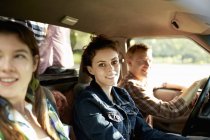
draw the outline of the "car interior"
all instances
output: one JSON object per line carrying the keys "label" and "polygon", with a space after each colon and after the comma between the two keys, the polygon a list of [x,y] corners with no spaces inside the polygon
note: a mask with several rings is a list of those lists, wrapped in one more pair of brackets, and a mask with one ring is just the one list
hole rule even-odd
{"label": "car interior", "polygon": [[[111,38],[119,41],[122,53],[123,56],[132,44],[131,40],[134,38],[148,38],[153,37],[157,38],[162,37],[184,37],[194,41],[197,44],[210,55],[210,1],[206,0],[201,1],[193,0],[134,0],[130,1],[108,0],[102,0],[98,1],[90,0],[43,0],[33,0],[27,1],[21,0],[17,1],[9,0],[0,1],[0,16],[9,17],[22,20],[29,20],[70,28],[70,29],[87,33],[91,35],[97,35],[104,34]],[[56,67],[49,68],[45,74],[39,75],[40,84],[47,87],[53,91],[58,91],[65,96],[65,101],[61,100],[62,103],[66,102],[66,104],[62,104],[59,114],[63,123],[72,126],[72,112],[73,102],[75,95],[87,86],[91,79],[82,70],[82,61],[78,67],[64,70]],[[169,120],[158,117],[154,117],[155,127],[166,132],[175,133],[185,136],[201,136],[210,137],[210,131],[209,125],[210,119],[210,100],[205,100],[209,93],[210,89],[210,80],[208,80],[198,99],[192,112],[188,112],[189,116],[187,115],[173,120]],[[173,89],[160,89],[155,89],[154,96],[165,101],[168,101],[180,94],[180,91]],[[122,62],[121,79],[128,71],[127,64]],[[73,133],[70,134],[71,139],[76,139]],[[204,106],[203,110],[199,109]],[[184,122],[187,120],[186,125]],[[169,93],[167,95],[163,93]]]}

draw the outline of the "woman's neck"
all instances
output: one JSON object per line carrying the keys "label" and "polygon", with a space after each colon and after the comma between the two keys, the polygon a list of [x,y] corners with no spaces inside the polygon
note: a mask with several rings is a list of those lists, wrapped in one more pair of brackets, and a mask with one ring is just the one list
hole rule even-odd
{"label": "woman's neck", "polygon": [[113,101],[113,98],[111,92],[112,86],[108,86],[106,87],[102,87],[102,89],[110,100]]}
{"label": "woman's neck", "polygon": [[25,114],[25,107],[27,103],[24,99],[23,101],[15,102],[17,103],[12,103],[12,104],[14,108],[15,109],[22,114]]}
{"label": "woman's neck", "polygon": [[96,82],[101,88],[110,100],[113,101],[112,95],[111,92],[113,86],[105,85],[101,83],[96,80]]}

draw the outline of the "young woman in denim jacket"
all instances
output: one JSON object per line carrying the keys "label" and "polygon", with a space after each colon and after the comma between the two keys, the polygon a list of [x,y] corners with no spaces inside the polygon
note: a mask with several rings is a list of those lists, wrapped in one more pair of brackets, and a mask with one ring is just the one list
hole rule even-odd
{"label": "young woman in denim jacket", "polygon": [[123,89],[116,87],[118,80],[120,72],[120,62],[119,53],[116,47],[118,45],[117,42],[110,40],[103,36],[97,36],[99,37],[94,37],[85,50],[82,56],[83,67],[84,72],[90,75],[93,79],[88,87],[83,91],[78,94],[75,102],[74,113],[74,127],[76,136],[78,140],[129,140],[136,139],[140,140],[147,139],[161,139],[159,140],[170,139],[170,140],[187,139],[184,137],[167,134],[157,130],[151,128],[144,120],[141,114],[137,108],[127,92]]}
{"label": "young woman in denim jacket", "polygon": [[45,140],[68,140],[69,138],[65,135],[63,127],[61,122],[50,99],[51,97],[49,91],[39,85],[39,83],[36,79],[37,68],[39,63],[39,53],[37,44],[33,33],[26,27],[18,23],[9,21],[0,21],[0,140]]}

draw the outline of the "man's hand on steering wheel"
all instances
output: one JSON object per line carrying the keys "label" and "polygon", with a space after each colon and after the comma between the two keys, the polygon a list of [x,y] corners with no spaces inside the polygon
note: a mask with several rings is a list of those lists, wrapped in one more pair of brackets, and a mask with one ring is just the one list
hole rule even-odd
{"label": "man's hand on steering wheel", "polygon": [[[188,90],[191,92],[194,90],[197,92],[199,88],[202,88],[202,90],[199,97],[198,98],[188,119],[183,130],[182,134],[185,136],[188,134],[194,133],[196,131],[202,131],[200,130],[201,128],[203,132],[206,129],[200,126],[201,125],[205,125],[205,121],[203,120],[207,120],[207,116],[202,116],[205,112],[205,110],[203,114],[201,114],[199,113],[202,107],[205,102],[207,95],[209,98],[210,84],[210,76],[208,79],[206,78],[200,80],[193,83]],[[209,113],[209,110],[208,110],[209,108],[209,105],[207,109],[206,107],[207,113]],[[206,131],[208,131],[207,134],[209,133],[209,130]],[[204,122],[203,124],[201,123]]]}

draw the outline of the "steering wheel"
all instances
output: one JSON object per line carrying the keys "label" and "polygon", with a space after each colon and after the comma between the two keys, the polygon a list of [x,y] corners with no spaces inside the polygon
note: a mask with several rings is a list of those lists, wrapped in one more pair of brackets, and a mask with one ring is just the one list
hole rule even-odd
{"label": "steering wheel", "polygon": [[203,117],[201,113],[200,115],[200,111],[204,102],[206,98],[209,94],[210,88],[210,76],[205,84],[204,88],[203,88],[201,93],[195,104],[193,109],[187,121],[186,122],[185,126],[182,132],[183,137],[184,136],[187,136],[187,134],[191,134],[193,130],[199,122],[198,123],[199,119],[197,118]]}

